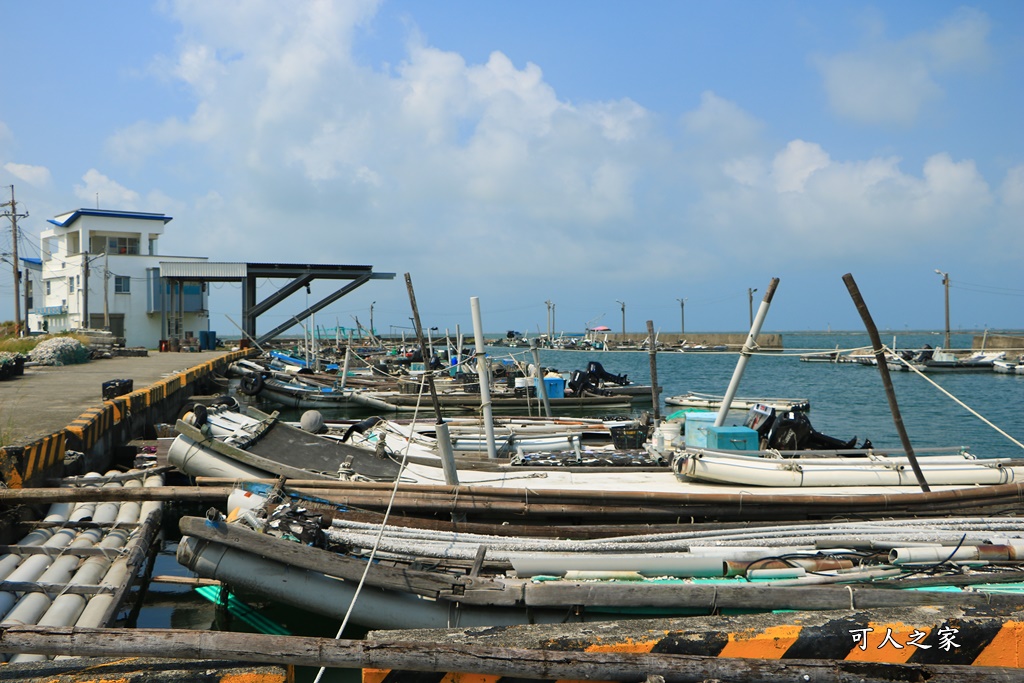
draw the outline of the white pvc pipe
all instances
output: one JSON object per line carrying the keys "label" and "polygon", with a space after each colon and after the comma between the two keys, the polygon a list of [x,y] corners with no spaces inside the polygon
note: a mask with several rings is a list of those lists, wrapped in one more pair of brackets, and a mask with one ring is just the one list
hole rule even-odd
{"label": "white pvc pipe", "polygon": [[490,392],[489,370],[486,363],[482,321],[478,297],[470,297],[479,381],[485,433],[487,441],[487,450],[489,459],[497,459],[497,453],[493,428],[493,417]]}
{"label": "white pvc pipe", "polygon": [[735,396],[746,365],[756,346],[756,339],[769,309],[772,297],[778,282],[778,278],[773,278],[759,307],[743,347],[732,378],[722,401],[719,412],[715,419],[714,426],[723,426],[732,401]]}
{"label": "white pvc pipe", "polygon": [[1024,558],[1024,545],[1016,544],[1002,547],[1005,551],[981,547],[976,545],[919,547],[895,548],[890,551],[888,558],[889,563],[894,565],[933,563],[945,561],[997,560],[1009,561]]}

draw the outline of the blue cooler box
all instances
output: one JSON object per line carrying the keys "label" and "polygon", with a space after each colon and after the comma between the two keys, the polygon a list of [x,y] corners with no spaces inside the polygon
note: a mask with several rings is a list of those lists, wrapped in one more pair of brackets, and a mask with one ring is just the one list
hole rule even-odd
{"label": "blue cooler box", "polygon": [[708,447],[708,429],[713,426],[717,416],[716,412],[708,412],[692,411],[685,414],[684,431],[685,429],[684,439],[685,445],[689,447],[704,448]]}
{"label": "blue cooler box", "polygon": [[736,426],[712,426],[707,429],[706,440],[706,447],[710,449],[752,451],[758,450],[759,441],[757,431],[748,427]]}
{"label": "blue cooler box", "polygon": [[[564,378],[556,377],[543,378],[547,395],[549,399],[564,399],[565,382]],[[540,397],[540,384],[541,378],[534,377],[537,396]]]}

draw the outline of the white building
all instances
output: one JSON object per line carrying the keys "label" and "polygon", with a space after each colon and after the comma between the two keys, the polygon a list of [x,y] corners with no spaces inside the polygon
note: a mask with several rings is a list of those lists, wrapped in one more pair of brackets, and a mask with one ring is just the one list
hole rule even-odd
{"label": "white building", "polygon": [[205,262],[203,257],[171,257],[159,255],[158,241],[171,217],[162,214],[91,209],[79,209],[48,220],[54,227],[41,232],[42,269],[40,291],[34,292],[34,305],[29,312],[29,327],[32,332],[59,332],[88,328],[110,330],[115,337],[123,337],[127,346],[159,347],[160,340],[197,338],[200,331],[209,331],[206,285],[199,283],[172,284],[160,278],[159,262],[167,260]]}

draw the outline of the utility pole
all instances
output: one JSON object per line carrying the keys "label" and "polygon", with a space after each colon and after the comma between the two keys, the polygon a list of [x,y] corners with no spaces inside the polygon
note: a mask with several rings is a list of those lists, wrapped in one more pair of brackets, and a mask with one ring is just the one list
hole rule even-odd
{"label": "utility pole", "polygon": [[545,302],[547,309],[547,334],[549,341],[552,335],[552,326],[553,328],[552,319],[552,303],[550,300],[546,300]]}
{"label": "utility pole", "polygon": [[80,325],[83,329],[89,329],[88,293],[89,291],[89,255],[88,251],[84,251],[82,255],[83,280],[80,288],[83,300]]}
{"label": "utility pole", "polygon": [[369,311],[370,313],[370,336],[372,340],[375,337],[374,320],[374,308],[376,301],[371,302]]}
{"label": "utility pole", "polygon": [[[1,215],[7,216],[11,221],[12,241],[12,258],[14,285],[14,310],[15,336],[22,336],[27,330],[27,325],[22,329],[20,298],[20,276],[18,250],[18,236],[17,219],[28,217],[28,212],[18,214],[14,191],[14,185],[10,185],[11,197],[10,201],[0,205],[10,208]],[[28,313],[27,307],[25,312],[27,320]]]}
{"label": "utility pole", "polygon": [[685,303],[687,300],[687,298],[680,298],[676,300],[680,303],[681,309],[681,336],[685,336]]}
{"label": "utility pole", "polygon": [[108,256],[107,252],[104,252],[104,272],[103,276],[104,298],[104,328],[107,332],[110,330],[109,307],[109,277],[110,273]]}
{"label": "utility pole", "polygon": [[626,304],[622,301],[617,300],[616,303],[619,303],[621,307],[622,321],[622,338],[624,342],[626,335],[626,329],[625,314]]}
{"label": "utility pole", "polygon": [[758,292],[757,288],[748,288],[748,298],[749,320],[749,326],[753,328],[753,293]]}

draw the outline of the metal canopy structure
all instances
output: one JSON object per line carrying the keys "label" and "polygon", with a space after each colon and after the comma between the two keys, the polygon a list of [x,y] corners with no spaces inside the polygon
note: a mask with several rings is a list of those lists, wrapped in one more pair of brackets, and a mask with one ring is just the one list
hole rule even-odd
{"label": "metal canopy structure", "polygon": [[[244,335],[258,344],[271,340],[297,323],[372,280],[394,280],[395,273],[375,273],[372,266],[360,265],[294,264],[272,263],[236,263],[189,261],[160,261],[160,279],[180,286],[184,282],[242,282],[242,330]],[[332,293],[292,316],[289,321],[259,336],[255,333],[257,318],[317,279],[344,280],[350,281]],[[287,283],[263,301],[256,302],[257,278],[290,279]]]}

